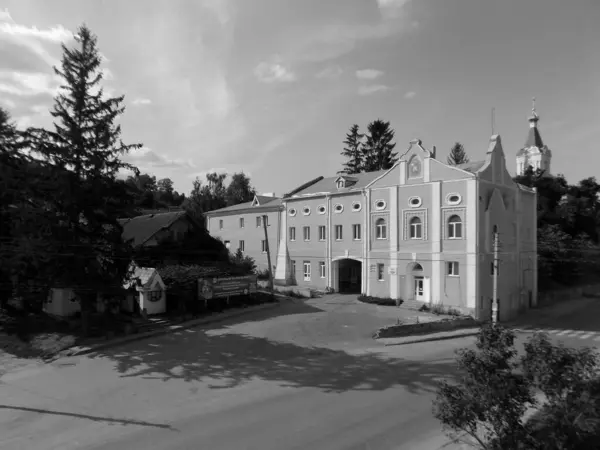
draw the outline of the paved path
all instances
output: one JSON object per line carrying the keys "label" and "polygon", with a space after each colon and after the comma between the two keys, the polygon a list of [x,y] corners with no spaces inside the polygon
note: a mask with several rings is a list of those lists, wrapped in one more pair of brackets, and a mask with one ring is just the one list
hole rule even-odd
{"label": "paved path", "polygon": [[454,372],[453,349],[462,342],[433,342],[417,346],[386,348],[369,338],[373,327],[404,313],[355,303],[344,297],[331,297],[319,305],[318,299],[295,303],[242,319],[137,342],[91,355],[57,361],[51,365],[5,374],[0,381],[0,448],[15,450],[125,450],[160,449],[269,450],[436,450],[447,442],[430,410],[437,381],[450,376]]}

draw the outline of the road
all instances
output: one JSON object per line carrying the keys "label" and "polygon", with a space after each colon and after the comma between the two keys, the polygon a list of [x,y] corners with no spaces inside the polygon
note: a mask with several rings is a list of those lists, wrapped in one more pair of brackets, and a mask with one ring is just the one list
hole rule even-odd
{"label": "road", "polygon": [[50,365],[5,374],[0,381],[0,448],[13,450],[138,449],[290,450],[311,449],[343,450],[438,449],[447,441],[430,411],[436,382],[453,372],[452,350],[457,343],[451,341],[414,346],[383,348],[369,337],[374,325],[388,320],[396,311],[371,305],[357,305],[333,296],[326,309],[303,303],[285,305],[268,314],[258,313],[253,317],[130,344],[95,355],[62,360]]}
{"label": "road", "polygon": [[[454,446],[441,447],[447,442],[430,410],[437,381],[455,375],[454,349],[473,345],[474,337],[393,347],[382,347],[369,337],[376,327],[394,320],[402,313],[394,308],[358,304],[340,295],[286,304],[270,312],[258,312],[244,318],[138,342],[83,357],[60,360],[50,365],[29,367],[7,373],[0,378],[0,448],[10,450],[118,450],[165,449],[264,450],[427,450],[459,448]],[[585,317],[580,324],[574,312],[586,317],[600,311],[600,302],[587,301],[564,310],[540,311],[518,324],[522,329],[554,326],[558,321],[573,328],[592,327]],[[557,341],[567,339],[567,345],[590,345],[594,340],[553,337]],[[518,331],[518,342],[522,343],[529,333]]]}

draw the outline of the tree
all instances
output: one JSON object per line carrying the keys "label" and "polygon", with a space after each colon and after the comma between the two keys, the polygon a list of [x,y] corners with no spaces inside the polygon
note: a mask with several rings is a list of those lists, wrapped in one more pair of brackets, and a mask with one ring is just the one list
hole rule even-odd
{"label": "tree", "polygon": [[390,123],[377,119],[369,124],[367,127],[368,132],[366,136],[366,141],[362,149],[363,153],[364,163],[363,171],[367,172],[390,169],[398,160],[397,152],[393,151],[396,144],[392,142],[395,134],[394,130],[390,127]]}
{"label": "tree", "polygon": [[448,157],[447,158],[447,164],[455,166],[465,163],[469,162],[469,159],[466,153],[462,144],[457,141],[451,149]]}
{"label": "tree", "polygon": [[252,201],[257,192],[251,185],[250,178],[242,172],[239,173],[234,173],[229,184],[226,189],[225,195],[226,205],[230,206]]}
{"label": "tree", "polygon": [[[477,338],[476,350],[462,349],[458,351],[458,366],[464,374],[459,383],[442,382],[434,402],[433,414],[442,424],[449,437],[455,442],[463,442],[474,448],[491,450],[512,449],[585,449],[594,447],[589,445],[600,437],[600,400],[592,395],[598,392],[598,358],[590,349],[569,349],[551,344],[546,335],[538,333],[525,344],[525,353],[520,359],[514,344],[515,333],[500,326],[484,325]],[[527,418],[528,413],[533,413],[533,417]]]}
{"label": "tree", "polygon": [[193,219],[203,224],[203,213],[222,208],[226,206],[226,189],[224,185],[224,181],[227,175],[214,172],[206,174],[206,184],[203,184],[201,180],[197,177],[194,181],[192,190],[183,205]]}
{"label": "tree", "polygon": [[354,174],[362,172],[364,164],[363,143],[364,134],[359,133],[359,125],[353,124],[346,136],[346,140],[343,142],[345,146],[341,154],[347,160],[343,164],[344,168],[338,173],[345,174]]}
{"label": "tree", "polygon": [[115,123],[125,109],[122,105],[124,97],[107,98],[100,84],[102,79],[101,60],[96,37],[86,25],[82,25],[75,36],[76,46],[71,49],[62,44],[63,54],[60,69],[54,68],[56,74],[62,78],[63,83],[50,113],[54,119],[54,130],[29,130],[35,141],[35,151],[64,175],[56,186],[53,211],[60,226],[55,236],[60,242],[62,250],[55,260],[56,277],[63,285],[75,287],[80,297],[85,328],[87,324],[85,318],[99,287],[121,286],[131,260],[131,248],[121,238],[122,229],[116,219],[128,216],[134,205],[125,183],[117,178],[122,170],[130,170],[137,174],[137,168],[122,161],[120,156],[136,148],[141,148],[141,144],[125,145],[121,139],[121,127]]}

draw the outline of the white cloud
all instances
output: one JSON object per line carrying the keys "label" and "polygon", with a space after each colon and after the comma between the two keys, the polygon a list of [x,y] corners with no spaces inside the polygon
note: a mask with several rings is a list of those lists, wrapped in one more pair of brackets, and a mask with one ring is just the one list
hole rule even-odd
{"label": "white cloud", "polygon": [[388,18],[396,18],[402,15],[403,11],[402,10],[405,5],[411,1],[409,0],[377,0],[378,6],[381,13],[383,17]]}
{"label": "white cloud", "polygon": [[404,96],[405,99],[410,99],[414,98],[417,94],[417,93],[413,91],[408,91],[410,92],[406,92]]}
{"label": "white cloud", "polygon": [[135,98],[131,103],[131,104],[136,106],[143,105],[149,105],[153,102],[151,100],[147,98],[143,98],[139,97],[140,98]]}
{"label": "white cloud", "polygon": [[68,30],[61,25],[56,26],[45,30],[41,30],[34,26],[32,27],[28,27],[16,24],[6,9],[4,12],[0,12],[0,32],[15,36],[30,37],[56,43],[64,42],[73,38],[73,33]]}
{"label": "white cloud", "polygon": [[369,85],[367,86],[361,86],[358,91],[359,95],[368,95],[387,90],[389,89],[389,87],[384,85]]}
{"label": "white cloud", "polygon": [[17,106],[16,102],[6,98],[0,98],[0,104],[8,108],[14,108]]}
{"label": "white cloud", "polygon": [[340,77],[343,72],[343,71],[340,66],[334,65],[336,66],[330,66],[325,68],[319,72],[315,74],[315,77],[321,79],[334,79]]}
{"label": "white cloud", "polygon": [[47,94],[53,96],[57,93],[60,87],[60,80],[55,74],[33,73],[20,72],[14,71],[0,70],[0,92],[20,96],[31,96],[43,94]]}
{"label": "white cloud", "polygon": [[106,81],[114,80],[114,75],[112,71],[110,69],[106,68],[98,69],[103,76],[103,80]]}
{"label": "white cloud", "polygon": [[278,63],[272,63],[262,62],[258,64],[254,71],[256,77],[262,82],[268,83],[277,82],[291,82],[296,80],[296,76],[286,67]]}
{"label": "white cloud", "polygon": [[356,76],[358,79],[371,80],[379,77],[383,75],[383,72],[379,70],[373,69],[364,69],[362,70],[357,70],[356,72]]}
{"label": "white cloud", "polygon": [[160,168],[194,168],[195,164],[191,160],[177,159],[171,159],[154,151],[147,147],[141,147],[143,148],[132,150],[129,154],[124,155],[123,159],[141,169]]}

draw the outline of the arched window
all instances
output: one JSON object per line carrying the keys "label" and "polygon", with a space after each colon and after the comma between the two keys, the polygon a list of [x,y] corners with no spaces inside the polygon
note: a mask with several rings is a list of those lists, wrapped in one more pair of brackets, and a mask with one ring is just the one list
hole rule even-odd
{"label": "arched window", "polygon": [[386,219],[380,218],[378,219],[377,219],[375,224],[376,232],[376,239],[387,239],[387,226],[385,220]]}
{"label": "arched window", "polygon": [[420,218],[418,217],[413,217],[410,221],[410,238],[413,239],[422,239],[422,222]]}
{"label": "arched window", "polygon": [[458,239],[462,238],[462,221],[460,217],[456,215],[454,215],[449,218],[448,223],[448,239]]}

